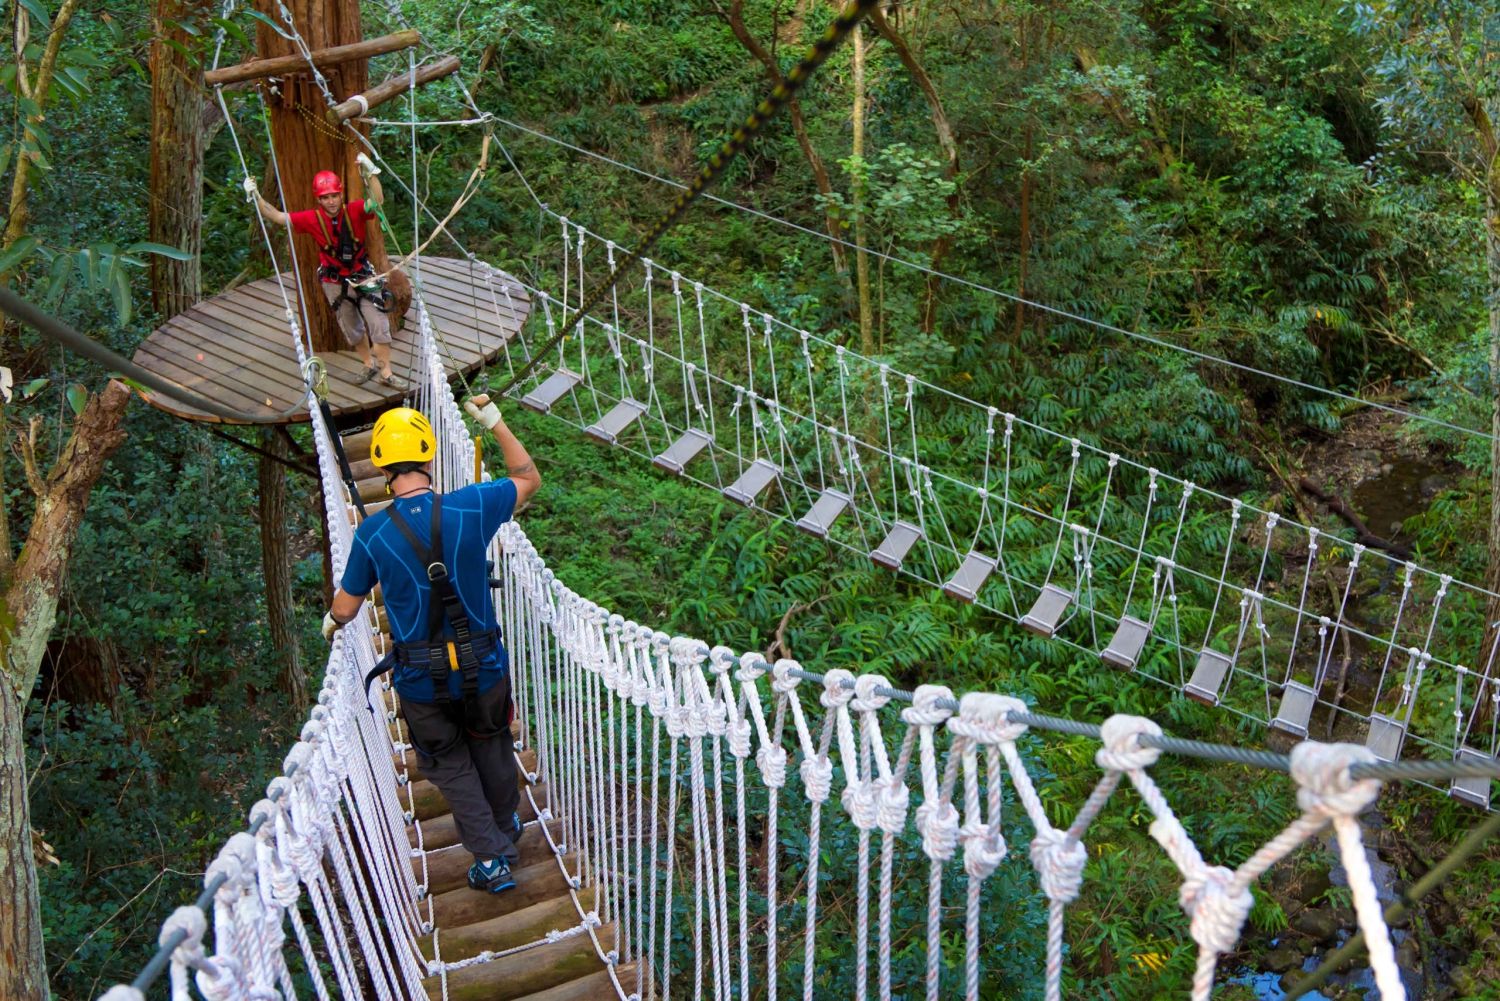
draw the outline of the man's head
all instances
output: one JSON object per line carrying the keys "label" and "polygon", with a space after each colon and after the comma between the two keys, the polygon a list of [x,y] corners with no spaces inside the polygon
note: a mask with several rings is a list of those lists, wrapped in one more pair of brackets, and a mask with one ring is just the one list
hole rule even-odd
{"label": "man's head", "polygon": [[436,451],[436,441],[430,423],[420,412],[410,408],[400,407],[386,412],[376,421],[371,440],[371,462],[386,474],[388,481],[411,472],[424,472],[430,478],[430,467]]}
{"label": "man's head", "polygon": [[314,178],[313,183],[314,192],[321,207],[329,216],[336,215],[343,206],[343,186],[338,176],[333,171],[320,171]]}

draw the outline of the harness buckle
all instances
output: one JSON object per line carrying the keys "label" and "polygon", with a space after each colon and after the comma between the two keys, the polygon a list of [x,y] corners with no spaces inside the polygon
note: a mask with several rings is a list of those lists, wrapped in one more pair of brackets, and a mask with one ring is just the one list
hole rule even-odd
{"label": "harness buckle", "polygon": [[446,580],[448,576],[446,565],[439,561],[435,561],[427,567],[428,576],[430,581]]}

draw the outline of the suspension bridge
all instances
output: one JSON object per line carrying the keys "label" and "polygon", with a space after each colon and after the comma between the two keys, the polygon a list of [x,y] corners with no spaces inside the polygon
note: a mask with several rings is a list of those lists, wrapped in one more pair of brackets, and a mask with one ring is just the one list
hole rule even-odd
{"label": "suspension bridge", "polygon": [[[1198,955],[1191,996],[1206,1000],[1254,905],[1252,885],[1279,861],[1331,826],[1381,997],[1406,997],[1388,921],[1413,899],[1382,907],[1358,821],[1388,780],[1426,781],[1475,806],[1489,808],[1500,691],[1475,637],[1449,629],[1459,610],[1482,608],[1491,594],[1450,575],[1279,516],[893,368],[646,259],[639,284],[617,284],[626,251],[535,199],[555,235],[552,262],[525,281],[478,262],[393,172],[462,260],[409,259],[415,324],[401,358],[412,376],[406,402],[427,414],[439,438],[434,487],[445,491],[491,477],[454,401],[452,383],[491,365],[511,376],[508,399],[813,536],[1018,625],[1032,638],[1257,721],[1288,743],[1288,754],[1174,740],[1147,718],[1116,714],[1098,725],[1047,717],[1007,694],[897,689],[888,678],[728,649],[627,621],[571,589],[514,522],[493,542],[498,620],[511,661],[518,716],[511,737],[525,782],[517,888],[491,897],[463,889],[464,856],[442,795],[418,773],[393,690],[373,669],[391,642],[378,596],[334,640],[317,704],[276,779],[205,873],[203,895],[163,924],[157,959],[107,1001],[136,1001],[166,971],[174,999],[318,998],[591,999],[922,996],[979,998],[989,962],[982,931],[986,881],[1011,857],[1025,856],[1046,906],[1045,961],[1032,986],[1053,1001],[1064,995],[1067,908],[1083,887],[1091,823],[1115,796],[1136,796],[1153,818],[1149,833],[1182,876],[1180,899]],[[383,504],[365,433],[342,433],[322,401],[340,391],[348,415],[383,404],[310,379],[313,348],[295,305],[295,268],[255,292],[257,324],[281,311],[289,337],[256,357],[206,359],[182,330],[160,330],[136,358],[146,370],[251,412],[238,418],[160,392],[152,400],[187,417],[310,421],[338,578],[357,523]],[[1203,856],[1150,771],[1165,752],[1288,772],[1301,814],[1233,870]],[[1020,744],[1032,730],[1097,738],[1093,791],[1072,809],[1056,806]],[[914,831],[927,878],[920,982],[894,980],[895,890],[899,843]],[[833,830],[856,832],[850,888],[819,875]],[[853,941],[829,942],[819,906],[853,893]],[[777,815],[793,803],[809,817],[806,851],[784,858]],[[1355,665],[1379,679],[1361,700],[1327,691]],[[1028,844],[1006,844],[1002,807],[1012,801],[1025,813]],[[208,303],[200,337],[225,344],[231,314]],[[853,976],[830,980],[819,950],[853,951]],[[1453,856],[1459,861],[1497,827],[1493,815]]]}

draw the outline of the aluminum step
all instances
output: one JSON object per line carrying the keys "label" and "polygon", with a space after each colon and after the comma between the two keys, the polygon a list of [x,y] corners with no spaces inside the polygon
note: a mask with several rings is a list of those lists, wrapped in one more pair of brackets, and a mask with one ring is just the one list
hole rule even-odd
{"label": "aluminum step", "polygon": [[520,399],[521,405],[538,413],[547,414],[556,403],[582,381],[582,376],[567,369],[558,369],[536,388]]}
{"label": "aluminum step", "polygon": [[722,491],[723,495],[748,507],[754,507],[758,497],[782,474],[779,467],[764,459],[756,459],[735,482]]}
{"label": "aluminum step", "polygon": [[[1487,777],[1453,778],[1448,795],[1471,805],[1488,810],[1491,802],[1491,789],[1492,779]],[[1490,757],[1475,749],[1462,746],[1455,759],[1464,763],[1484,763],[1492,761]]]}
{"label": "aluminum step", "polygon": [[1100,655],[1102,660],[1111,665],[1129,671],[1135,670],[1144,645],[1150,634],[1150,624],[1143,620],[1126,614],[1121,619],[1114,634],[1109,643]]}
{"label": "aluminum step", "polygon": [[1276,715],[1270,723],[1270,727],[1301,739],[1307,739],[1309,732],[1308,728],[1313,710],[1317,701],[1316,693],[1312,688],[1300,682],[1290,680],[1284,688],[1282,699]]}
{"label": "aluminum step", "polygon": [[951,579],[942,586],[944,593],[957,600],[967,603],[973,603],[987,580],[997,567],[997,560],[972,550],[966,557]]}
{"label": "aluminum step", "polygon": [[1395,761],[1399,759],[1406,734],[1406,722],[1378,712],[1372,712],[1365,745],[1384,761]]}
{"label": "aluminum step", "polygon": [[883,540],[870,555],[872,561],[893,571],[898,571],[912,547],[924,535],[920,527],[898,519]]}
{"label": "aluminum step", "polygon": [[1021,625],[1029,631],[1045,638],[1050,638],[1059,626],[1066,611],[1073,600],[1072,594],[1055,585],[1046,584],[1031,609],[1021,620]]}
{"label": "aluminum step", "polygon": [[646,405],[629,398],[620,401],[598,421],[585,429],[585,433],[594,438],[607,444],[615,444],[620,436],[647,411]]}
{"label": "aluminum step", "polygon": [[653,458],[653,464],[662,469],[677,475],[682,475],[687,465],[701,453],[711,442],[710,436],[705,432],[695,429],[689,429],[664,451]]}
{"label": "aluminum step", "polygon": [[809,534],[819,538],[827,538],[830,529],[852,501],[848,495],[836,489],[828,489],[820,495],[808,513],[796,522],[796,527]]}
{"label": "aluminum step", "polygon": [[1200,652],[1192,677],[1184,687],[1184,694],[1195,701],[1208,706],[1217,706],[1221,695],[1220,691],[1232,665],[1231,657],[1223,653],[1206,648]]}

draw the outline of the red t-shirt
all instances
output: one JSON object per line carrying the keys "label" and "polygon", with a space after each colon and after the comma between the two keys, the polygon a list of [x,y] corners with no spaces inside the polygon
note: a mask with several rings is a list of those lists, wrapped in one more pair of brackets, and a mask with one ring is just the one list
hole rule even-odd
{"label": "red t-shirt", "polygon": [[[362,256],[366,234],[365,222],[367,218],[374,218],[376,214],[372,206],[362,199],[348,203],[335,217],[331,218],[320,208],[288,213],[288,219],[294,231],[310,235],[318,242],[320,267],[339,270],[340,264],[336,256],[339,230],[342,225],[347,211],[357,255]],[[324,281],[336,282],[338,278],[324,277]]]}

